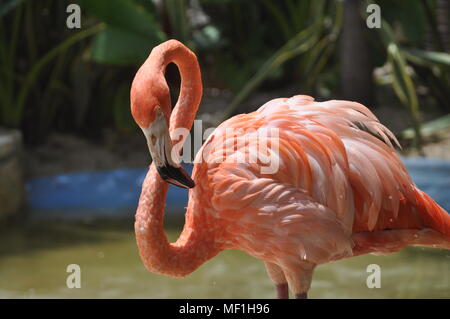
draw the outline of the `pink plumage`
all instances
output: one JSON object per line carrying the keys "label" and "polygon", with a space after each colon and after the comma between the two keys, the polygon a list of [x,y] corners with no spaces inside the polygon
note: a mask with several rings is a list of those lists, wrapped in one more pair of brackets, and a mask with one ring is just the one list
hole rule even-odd
{"label": "pink plumage", "polygon": [[[196,186],[190,190],[184,230],[176,243],[169,244],[163,231],[163,215],[167,184],[158,174],[153,164],[145,180],[136,217],[136,234],[142,259],[150,271],[173,276],[185,276],[222,250],[231,248],[240,249],[264,261],[269,275],[277,286],[279,297],[287,297],[287,286],[298,297],[305,297],[311,283],[313,271],[316,265],[365,253],[390,253],[410,245],[450,248],[450,216],[430,198],[415,186],[394,148],[398,143],[394,135],[363,105],[355,102],[339,101],[316,102],[311,96],[298,95],[290,98],[280,98],[268,102],[252,113],[238,115],[222,123],[207,140],[196,157],[192,178]],[[154,49],[136,76],[132,90],[132,108],[134,117],[144,130],[153,126],[155,107],[161,107],[166,119],[170,119],[170,132],[179,127],[190,128],[200,101],[201,91],[200,71],[194,54],[177,41],[171,40]],[[161,101],[167,100],[166,91],[145,90],[154,85],[155,78],[143,74],[155,74],[160,87],[165,67],[171,61],[179,66],[182,77],[182,88],[179,100],[173,111]],[[247,160],[259,152],[261,136],[265,136],[268,147],[262,152],[277,162],[277,170],[264,173],[261,159]],[[141,101],[157,101],[155,105],[148,105]],[[143,118],[144,109],[151,114]]]}

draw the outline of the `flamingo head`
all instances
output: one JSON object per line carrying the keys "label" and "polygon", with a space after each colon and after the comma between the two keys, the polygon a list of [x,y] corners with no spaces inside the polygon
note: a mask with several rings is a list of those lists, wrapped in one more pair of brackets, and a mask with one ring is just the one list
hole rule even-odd
{"label": "flamingo head", "polygon": [[175,158],[177,158],[177,154],[173,154],[172,149],[172,141],[169,132],[169,122],[171,111],[170,93],[165,81],[161,81],[160,77],[148,76],[149,73],[143,74],[141,68],[137,73],[133,82],[130,93],[131,103],[131,110],[133,118],[142,130],[146,138],[150,154],[160,176],[167,182],[183,188],[191,188],[195,186],[194,182]]}

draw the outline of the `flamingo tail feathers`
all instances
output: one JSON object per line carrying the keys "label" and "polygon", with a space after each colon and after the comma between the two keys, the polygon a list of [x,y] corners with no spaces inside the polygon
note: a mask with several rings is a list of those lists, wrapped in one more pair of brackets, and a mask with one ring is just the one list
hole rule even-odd
{"label": "flamingo tail feathers", "polygon": [[438,204],[429,196],[425,193],[417,189],[416,194],[417,206],[420,212],[425,226],[433,229],[444,235],[450,240],[450,214],[445,210]]}

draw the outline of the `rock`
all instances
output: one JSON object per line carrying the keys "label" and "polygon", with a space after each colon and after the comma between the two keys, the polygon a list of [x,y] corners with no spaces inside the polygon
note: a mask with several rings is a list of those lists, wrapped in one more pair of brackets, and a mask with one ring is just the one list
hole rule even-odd
{"label": "rock", "polygon": [[22,134],[17,130],[10,130],[0,129],[0,221],[4,221],[9,218],[19,213],[24,208],[25,200],[24,171],[22,157]]}

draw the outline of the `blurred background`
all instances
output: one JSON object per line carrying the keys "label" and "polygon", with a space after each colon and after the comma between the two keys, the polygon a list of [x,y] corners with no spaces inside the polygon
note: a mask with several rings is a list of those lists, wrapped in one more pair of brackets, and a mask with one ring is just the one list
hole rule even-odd
{"label": "blurred background", "polygon": [[[0,297],[186,298],[273,297],[274,293],[262,263],[236,251],[224,252],[187,278],[173,279],[147,273],[139,259],[133,232],[133,219],[141,184],[150,160],[145,139],[129,113],[129,90],[135,73],[153,47],[168,39],[176,38],[196,52],[202,71],[204,95],[197,119],[203,119],[203,129],[215,126],[235,114],[253,111],[272,98],[302,94],[312,95],[316,100],[343,99],[361,102],[370,108],[398,137],[403,147],[401,152],[415,182],[449,211],[450,207],[450,100],[450,2],[446,0],[393,0],[373,1],[351,0],[239,0],[41,0],[0,0]],[[319,267],[310,293],[313,298],[431,297],[450,298],[450,252],[413,248],[388,256],[362,256]],[[186,192],[172,187],[168,197],[167,225],[169,237],[174,241],[182,226]],[[365,283],[367,266],[374,262],[386,269],[382,289],[368,289]],[[82,272],[82,288],[69,289],[66,285],[67,264],[79,264]],[[179,92],[179,73],[172,64],[165,73],[175,102]],[[81,13],[80,28],[69,28],[67,24],[73,11],[67,9],[70,4],[78,4]],[[380,27],[370,28],[374,12],[366,9],[372,3],[380,7]]]}

